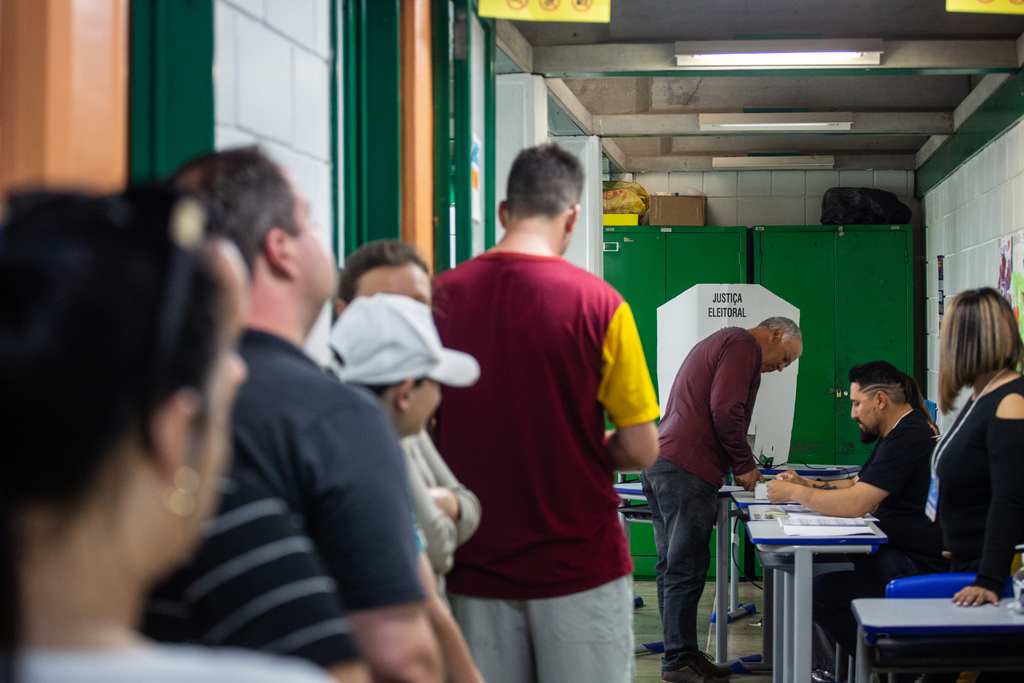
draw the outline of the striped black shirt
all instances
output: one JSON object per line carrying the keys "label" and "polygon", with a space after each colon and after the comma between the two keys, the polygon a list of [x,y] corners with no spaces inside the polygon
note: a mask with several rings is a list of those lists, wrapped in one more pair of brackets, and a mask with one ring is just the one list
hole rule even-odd
{"label": "striped black shirt", "polygon": [[239,647],[301,657],[327,668],[358,657],[333,579],[322,570],[311,540],[299,531],[288,507],[282,500],[273,496],[252,472],[237,472],[225,480],[221,508],[206,530],[206,540],[191,562],[158,587],[149,598],[142,632],[156,641]]}

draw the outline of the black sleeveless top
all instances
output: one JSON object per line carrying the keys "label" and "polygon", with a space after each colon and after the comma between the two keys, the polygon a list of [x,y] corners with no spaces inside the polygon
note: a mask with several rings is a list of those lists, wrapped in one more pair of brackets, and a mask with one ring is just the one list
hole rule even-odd
{"label": "black sleeveless top", "polygon": [[[999,387],[978,399],[977,405],[943,451],[937,469],[940,485],[938,519],[942,527],[945,548],[953,554],[952,571],[978,572],[976,584],[1000,594],[1009,575],[1016,545],[1024,541],[1024,419],[1014,420],[997,418],[996,413],[1002,398],[1014,393],[1024,396],[1024,378],[1018,378]],[[949,433],[954,432],[973,402],[968,400]]]}

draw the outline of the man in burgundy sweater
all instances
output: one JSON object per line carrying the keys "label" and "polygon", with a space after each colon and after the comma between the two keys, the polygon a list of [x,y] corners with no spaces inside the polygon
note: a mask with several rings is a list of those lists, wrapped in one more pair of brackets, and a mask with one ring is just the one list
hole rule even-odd
{"label": "man in burgundy sweater", "polygon": [[737,483],[750,490],[762,479],[746,437],[762,373],[783,370],[801,355],[803,347],[800,329],[790,318],[772,317],[749,330],[731,326],[713,334],[694,346],[677,373],[658,432],[660,455],[654,465],[642,472],[643,489],[652,509],[658,560],[656,567],[658,598],[666,648],[662,666],[662,678],[672,683],[714,683],[732,674],[730,668],[717,666],[698,647],[696,617],[710,562],[709,540],[716,521],[718,490],[730,468]]}

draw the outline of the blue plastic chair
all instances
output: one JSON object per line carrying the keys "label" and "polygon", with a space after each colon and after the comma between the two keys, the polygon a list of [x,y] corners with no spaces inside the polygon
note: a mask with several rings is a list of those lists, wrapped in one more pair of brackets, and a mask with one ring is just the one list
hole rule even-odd
{"label": "blue plastic chair", "polygon": [[[886,587],[886,599],[899,599],[952,598],[958,591],[974,582],[977,574],[971,573],[946,573],[914,576],[890,581]],[[1000,598],[1013,597],[1012,580],[1008,578]]]}
{"label": "blue plastic chair", "polygon": [[930,400],[925,399],[925,404],[930,413],[933,422],[937,422],[937,417],[938,407],[936,403]]}

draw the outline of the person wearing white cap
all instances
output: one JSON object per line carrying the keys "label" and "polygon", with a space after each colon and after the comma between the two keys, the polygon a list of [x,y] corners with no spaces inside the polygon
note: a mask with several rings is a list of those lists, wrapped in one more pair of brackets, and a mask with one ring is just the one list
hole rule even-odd
{"label": "person wearing white cap", "polygon": [[[429,306],[405,296],[382,293],[367,297],[358,297],[347,305],[331,331],[330,346],[342,365],[341,376],[345,382],[364,386],[380,398],[400,437],[407,437],[425,431],[427,422],[441,402],[440,384],[461,387],[473,385],[481,375],[479,365],[473,356],[442,346]],[[427,592],[428,615],[440,644],[449,679],[454,683],[484,683],[458,625],[439,591],[425,553],[421,551],[419,558],[421,581]]]}
{"label": "person wearing white cap", "polygon": [[[434,444],[427,429],[400,439],[406,462],[408,490],[429,561],[434,572],[440,594],[445,595],[446,574],[452,570],[456,550],[473,537],[480,524],[481,506],[477,496],[457,479]],[[430,306],[432,297],[430,269],[413,247],[398,240],[382,239],[369,242],[359,247],[346,258],[339,282],[335,306],[339,317],[354,299],[382,293],[401,295]]]}
{"label": "person wearing white cap", "polygon": [[480,370],[477,362],[470,354],[443,348],[428,306],[404,296],[388,294],[377,294],[371,297],[360,297],[350,303],[332,329],[330,344],[343,364],[341,375],[345,382],[366,386],[381,398],[401,437],[413,435],[423,430],[428,420],[441,402],[440,384],[461,387],[473,385],[479,377]]}

